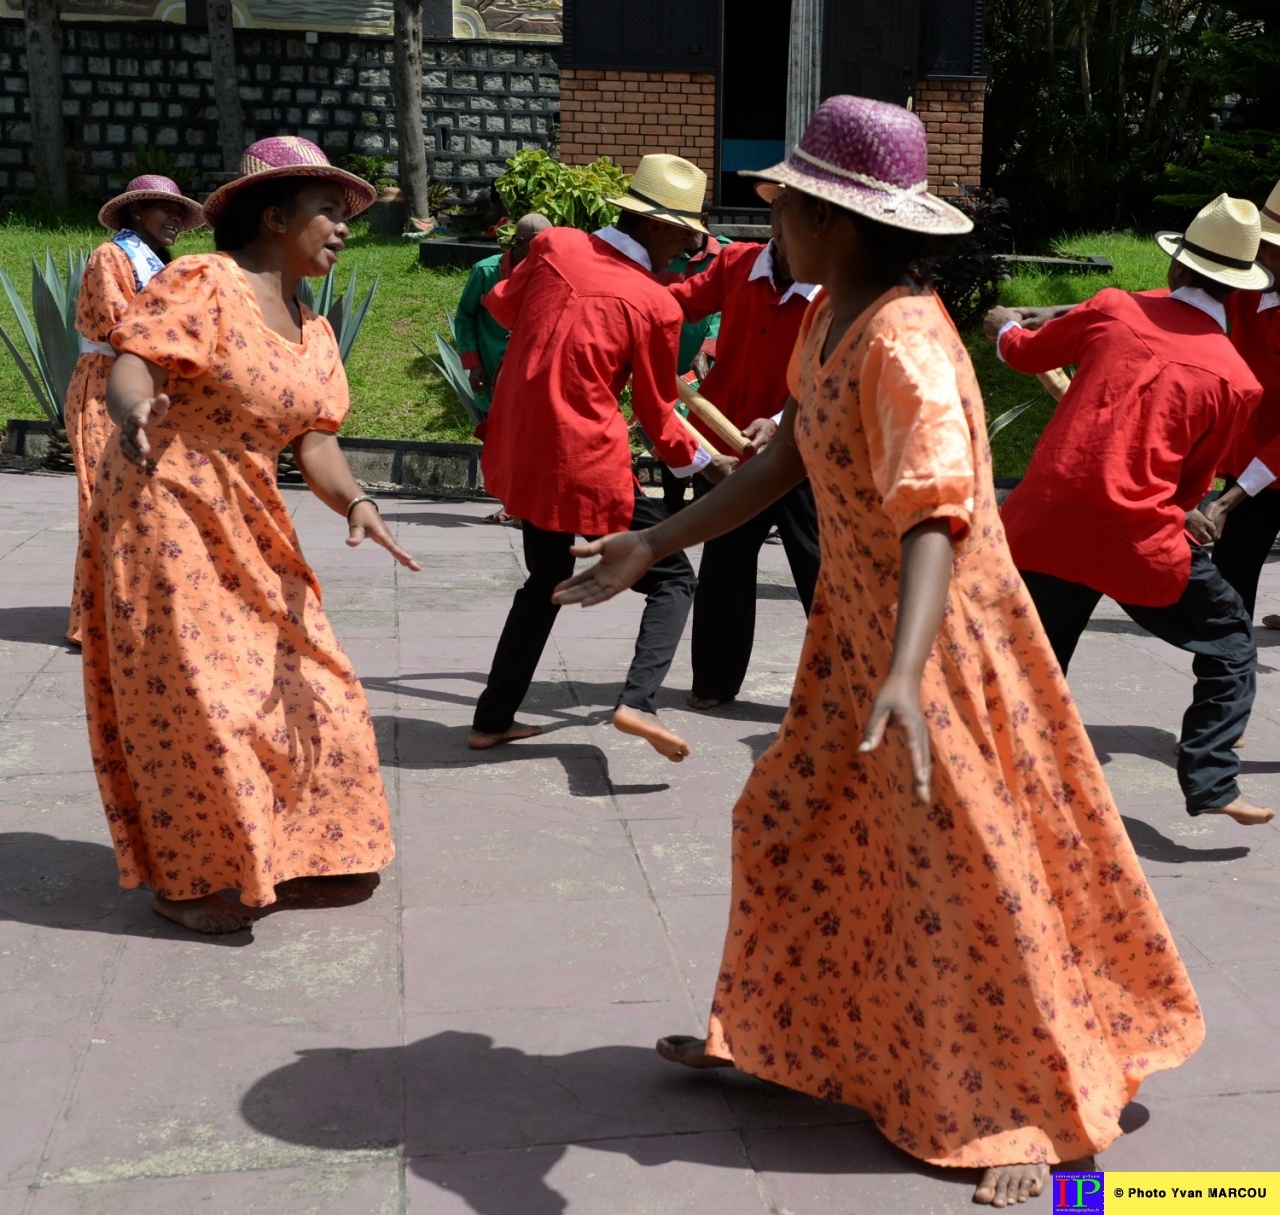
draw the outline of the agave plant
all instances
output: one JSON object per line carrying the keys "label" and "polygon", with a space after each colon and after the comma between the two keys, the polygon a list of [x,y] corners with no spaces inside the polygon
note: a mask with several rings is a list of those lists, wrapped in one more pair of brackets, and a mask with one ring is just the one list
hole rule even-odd
{"label": "agave plant", "polygon": [[455,347],[457,341],[454,315],[446,311],[446,316],[454,346],[450,344],[437,333],[435,337],[440,359],[433,358],[415,342],[415,347],[423,357],[428,359],[454,391],[473,425],[478,425],[483,416],[475,404],[475,396],[471,387],[468,371],[463,368],[460,357]]}
{"label": "agave plant", "polygon": [[31,358],[24,357],[6,330],[0,325],[0,337],[15,360],[21,373],[56,430],[64,429],[64,406],[72,374],[80,352],[80,338],[75,327],[77,304],[88,254],[68,251],[65,280],[47,249],[43,271],[36,258],[32,258],[32,294],[34,321],[7,275],[0,269],[0,282],[6,291]]}
{"label": "agave plant", "polygon": [[328,319],[338,340],[340,358],[345,363],[367,314],[379,281],[377,277],[359,304],[355,304],[357,271],[353,268],[347,287],[341,295],[336,295],[334,272],[332,268],[322,281],[317,295],[309,279],[299,280],[296,294],[299,300],[317,314]]}

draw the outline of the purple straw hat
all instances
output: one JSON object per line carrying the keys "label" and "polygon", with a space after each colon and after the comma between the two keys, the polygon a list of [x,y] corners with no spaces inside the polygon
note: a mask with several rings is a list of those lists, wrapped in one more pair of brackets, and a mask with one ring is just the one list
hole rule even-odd
{"label": "purple straw hat", "polygon": [[212,226],[217,224],[231,198],[246,187],[268,179],[286,177],[314,177],[335,183],[342,188],[346,196],[347,218],[352,218],[369,207],[376,200],[376,191],[372,185],[353,174],[331,165],[325,153],[314,143],[296,136],[276,136],[255,142],[246,149],[242,156],[239,176],[212,193],[203,206],[207,222]]}
{"label": "purple straw hat", "polygon": [[183,196],[180,187],[171,179],[161,175],[147,174],[136,177],[128,183],[125,192],[109,200],[101,209],[98,216],[99,222],[110,231],[118,231],[128,223],[128,208],[132,203],[142,201],[172,201],[182,205],[185,213],[181,221],[181,231],[188,231],[203,226],[205,222],[203,211],[199,203]]}
{"label": "purple straw hat", "polygon": [[936,235],[962,234],[972,230],[973,222],[955,207],[928,193],[927,139],[923,124],[914,113],[896,105],[848,95],[830,97],[820,105],[788,160],[764,170],[740,173],[793,187],[889,226]]}

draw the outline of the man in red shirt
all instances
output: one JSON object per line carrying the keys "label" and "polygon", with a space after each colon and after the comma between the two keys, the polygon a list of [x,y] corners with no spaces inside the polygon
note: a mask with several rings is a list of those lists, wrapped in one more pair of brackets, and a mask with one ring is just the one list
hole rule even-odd
{"label": "man in red shirt", "polygon": [[1110,287],[1032,332],[1013,309],[994,308],[983,324],[1004,362],[1030,375],[1076,362],[1078,371],[1042,436],[1023,479],[1001,510],[1008,542],[1064,672],[1100,597],[1110,595],[1142,628],[1194,655],[1194,699],[1183,720],[1177,770],[1189,814],[1224,813],[1245,824],[1267,823],[1274,813],[1245,799],[1236,781],[1240,761],[1233,747],[1246,725],[1256,689],[1256,648],[1249,615],[1198,540],[1212,539],[1211,527],[1198,509],[1229,446],[1261,398],[1261,388],[1226,336],[1224,302],[1233,290],[1270,284],[1270,275],[1256,264],[1260,225],[1254,204],[1222,195],[1200,212],[1184,234],[1161,233],[1156,240],[1171,257],[1167,292],[1130,294]]}
{"label": "man in red shirt", "polygon": [[[781,188],[771,182],[756,187],[772,206],[773,238],[764,246],[740,242],[725,247],[701,275],[668,286],[688,322],[722,312],[715,362],[699,390],[752,440],[752,452],[763,449],[774,434],[788,396],[787,369],[803,317],[818,287],[793,281],[780,238],[777,198]],[[694,602],[692,636],[693,687],[687,703],[695,709],[708,709],[736,698],[745,677],[754,643],[758,552],[776,523],[805,614],[811,606],[820,561],[816,507],[807,479],[754,519],[704,545]],[[711,488],[705,477],[694,477],[695,498]],[[692,414],[690,420],[715,445],[715,435]]]}
{"label": "man in red shirt", "polygon": [[[1250,424],[1240,435],[1222,466],[1230,481],[1225,492],[1205,513],[1222,529],[1214,545],[1213,562],[1239,594],[1252,618],[1261,570],[1280,531],[1280,491],[1275,480],[1280,473],[1280,293],[1273,287],[1269,292],[1238,291],[1226,302],[1231,341],[1263,386],[1263,399]],[[1276,185],[1260,214],[1261,228],[1258,261],[1275,276],[1280,276],[1280,184]],[[1280,628],[1280,617],[1268,614],[1261,623],[1268,628]]]}
{"label": "man in red shirt", "polygon": [[[684,250],[691,230],[700,231],[706,174],[679,156],[651,155],[642,159],[625,197],[613,201],[622,210],[617,224],[590,235],[570,228],[550,228],[536,237],[524,262],[484,298],[485,307],[512,334],[490,411],[482,460],[485,483],[512,515],[523,520],[522,536],[528,580],[517,592],[497,647],[486,688],[477,704],[468,744],[475,750],[540,733],[539,727],[514,723],[559,610],[551,600],[553,588],[573,573],[575,536],[592,537],[655,525],[665,516],[660,506],[643,495],[634,477],[626,422],[618,406],[619,393],[630,378],[633,413],[650,437],[655,454],[681,476],[700,471],[714,481],[723,478],[736,461],[709,457],[685,429],[673,409],[682,312],[652,274]],[[687,618],[696,582],[689,559],[681,552],[659,563],[634,588],[646,597],[635,654],[612,720],[618,729],[644,738],[674,762],[683,759],[690,747],[657,719],[655,696],[670,666]]]}

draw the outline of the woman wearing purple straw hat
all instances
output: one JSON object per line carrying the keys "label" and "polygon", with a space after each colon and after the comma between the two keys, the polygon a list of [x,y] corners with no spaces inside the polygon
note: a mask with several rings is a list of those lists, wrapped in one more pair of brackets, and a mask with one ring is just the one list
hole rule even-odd
{"label": "woman wearing purple straw hat", "polygon": [[730,1066],[804,1092],[866,1108],[889,1141],[933,1165],[983,1169],[974,1199],[1002,1208],[1042,1192],[1052,1163],[1085,1160],[1120,1136],[1119,1115],[1149,1073],[1181,1064],[1204,1039],[1201,1012],[1030,599],[1012,563],[996,506],[981,396],[966,350],[943,306],[919,277],[916,261],[970,221],[927,192],[926,134],[918,118],[898,107],[844,95],[824,102],[789,160],[757,175],[785,185],[782,225],[793,275],[825,286],[805,317],[788,378],[792,396],[774,442],[715,491],[656,528],[580,546],[577,555],[603,554],[603,562],[557,588],[557,602],[600,602],[633,580],[657,556],[726,533],[810,475],[820,519],[821,569],[790,707],[774,744],[759,760],[734,810],[731,914],[707,1036],[663,1038],[659,1053],[693,1067]]}
{"label": "woman wearing purple straw hat", "polygon": [[354,479],[335,437],[350,404],[343,366],[330,324],[296,302],[298,280],[328,273],[344,246],[348,219],[374,201],[370,185],[330,165],[319,147],[293,136],[254,143],[243,156],[240,177],[217,190],[204,205],[219,252],[178,258],[138,294],[111,337],[118,353],[106,397],[119,436],[104,453],[94,498],[83,620],[86,708],[92,755],[124,887],[150,886],[155,911],[198,933],[236,932],[290,879],[374,873],[395,855],[372,723],[363,691],[324,614],[318,582],[302,553],[288,507],[275,485],[278,454],[289,443],[313,492],[346,521],[351,547],[369,537],[409,569],[418,570]]}
{"label": "woman wearing purple straw hat", "polygon": [[[64,423],[77,474],[79,534],[83,545],[97,465],[112,431],[104,400],[107,380],[116,352],[107,339],[132,299],[170,259],[170,249],[180,234],[204,225],[201,204],[184,197],[176,182],[161,175],[142,175],[129,182],[125,192],[109,200],[99,211],[99,222],[115,235],[91,254],[83,275],[77,307],[76,327],[81,339],[81,353],[70,381],[64,411]],[[75,645],[80,643],[80,583],[77,571],[66,638]]]}

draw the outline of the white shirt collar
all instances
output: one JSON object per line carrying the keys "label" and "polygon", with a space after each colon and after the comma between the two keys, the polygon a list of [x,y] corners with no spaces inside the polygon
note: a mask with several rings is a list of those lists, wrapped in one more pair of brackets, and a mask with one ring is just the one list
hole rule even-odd
{"label": "white shirt collar", "polygon": [[652,264],[647,250],[638,242],[614,226],[610,225],[595,232],[594,235],[646,269],[652,272]]}
{"label": "white shirt collar", "polygon": [[1258,309],[1259,313],[1263,312],[1272,308],[1280,307],[1280,291],[1274,290],[1263,294],[1259,302]]}
{"label": "white shirt collar", "polygon": [[[763,248],[757,257],[747,280],[752,281],[766,276],[777,291],[777,284],[774,277],[774,254],[775,242],[771,239]],[[793,295],[799,295],[811,301],[821,288],[816,285],[796,282],[792,282],[779,301],[779,305],[783,304]]]}
{"label": "white shirt collar", "polygon": [[1204,312],[1216,321],[1225,333],[1227,329],[1227,319],[1224,305],[1206,292],[1203,288],[1192,286],[1183,286],[1171,292],[1169,297],[1181,301]]}

